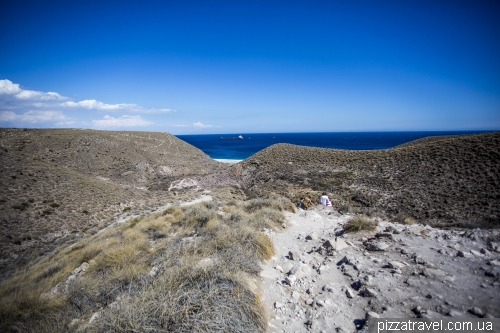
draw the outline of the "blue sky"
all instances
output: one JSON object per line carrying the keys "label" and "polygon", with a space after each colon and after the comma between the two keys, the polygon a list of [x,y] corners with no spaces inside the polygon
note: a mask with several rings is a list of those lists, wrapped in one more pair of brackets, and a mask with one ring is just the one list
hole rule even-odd
{"label": "blue sky", "polygon": [[500,2],[496,1],[248,1],[139,1],[135,2],[77,1],[20,1],[0,1],[0,127],[61,127],[123,130],[166,131],[177,134],[337,131],[454,130],[499,130],[500,124]]}

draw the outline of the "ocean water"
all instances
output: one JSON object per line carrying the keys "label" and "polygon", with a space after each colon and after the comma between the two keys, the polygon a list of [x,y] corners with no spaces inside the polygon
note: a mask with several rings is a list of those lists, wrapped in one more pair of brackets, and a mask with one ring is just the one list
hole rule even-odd
{"label": "ocean water", "polygon": [[[347,132],[309,133],[282,133],[226,134],[188,135],[178,135],[177,137],[200,149],[212,158],[217,159],[245,159],[265,148],[274,144],[281,143],[288,143],[298,145],[323,148],[330,148],[352,150],[364,150],[387,149],[408,142],[418,139],[430,136],[457,135],[461,134],[484,133],[479,131],[474,132],[468,131],[434,131],[419,132]],[[221,137],[225,138],[236,137],[240,135],[244,136],[242,140],[220,140]]]}

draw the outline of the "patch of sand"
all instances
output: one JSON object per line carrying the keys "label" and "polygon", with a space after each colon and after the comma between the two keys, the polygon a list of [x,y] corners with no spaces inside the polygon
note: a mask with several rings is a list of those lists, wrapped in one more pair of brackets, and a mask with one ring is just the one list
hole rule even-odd
{"label": "patch of sand", "polygon": [[[270,317],[268,332],[353,332],[363,324],[368,312],[378,314],[381,318],[450,317],[475,317],[473,307],[479,308],[484,317],[499,317],[500,269],[495,264],[500,256],[488,239],[498,237],[498,231],[476,229],[467,231],[441,230],[418,224],[407,226],[380,220],[376,231],[341,235],[343,226],[351,216],[338,214],[329,207],[317,206],[308,211],[287,214],[286,230],[280,231],[267,231],[276,248],[276,255],[265,264],[261,273],[262,300]],[[334,242],[337,233],[337,242],[345,241],[346,248],[328,253],[322,245],[328,240]],[[384,251],[368,251],[370,238],[374,238],[371,242],[383,243],[389,247]]]}
{"label": "patch of sand", "polygon": [[231,164],[235,164],[240,162],[244,160],[228,159],[214,159],[214,160],[219,162]]}

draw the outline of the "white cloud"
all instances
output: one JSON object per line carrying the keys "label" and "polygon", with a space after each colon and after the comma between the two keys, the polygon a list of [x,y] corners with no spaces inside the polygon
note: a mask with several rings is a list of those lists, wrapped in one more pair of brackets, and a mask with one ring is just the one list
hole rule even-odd
{"label": "white cloud", "polygon": [[63,96],[56,92],[45,92],[32,90],[22,89],[19,84],[14,83],[9,80],[5,79],[0,81],[0,109],[18,112],[26,112],[33,108],[52,110],[79,109],[106,111],[143,113],[147,114],[154,113],[161,113],[174,112],[176,111],[168,108],[147,108],[134,104],[123,103],[113,104],[108,104],[92,99],[77,101],[71,101],[69,97]]}
{"label": "white cloud", "polygon": [[124,111],[146,113],[158,113],[175,112],[174,110],[166,108],[159,109],[151,108],[145,108],[140,106],[136,104],[128,104],[124,103],[116,104],[108,104],[95,100],[83,100],[78,102],[68,101],[61,104],[61,106],[75,108],[83,108],[91,110],[96,110],[119,111]]}
{"label": "white cloud", "polygon": [[138,106],[135,104],[107,104],[100,102],[96,100],[82,100],[84,101],[75,102],[69,101],[61,104],[62,106],[73,107],[79,107],[88,109],[105,110],[116,110],[120,109],[133,108]]}
{"label": "white cloud", "polygon": [[98,127],[107,127],[105,128],[114,127],[128,127],[145,126],[153,124],[152,122],[142,119],[141,116],[130,116],[126,115],[116,118],[106,115],[102,119],[96,120],[92,120],[93,124]]}
{"label": "white cloud", "polygon": [[46,122],[51,121],[61,121],[69,119],[60,111],[29,111],[22,114],[18,114],[14,112],[10,111],[4,111],[0,113],[0,121],[4,121],[9,122],[18,121],[30,123]]}
{"label": "white cloud", "polygon": [[68,98],[64,97],[57,93],[53,92],[48,92],[46,93],[38,91],[28,90],[22,90],[21,92],[15,95],[16,98],[24,100],[40,100],[44,101],[55,100],[63,100]]}
{"label": "white cloud", "polygon": [[15,84],[9,80],[5,79],[4,80],[0,80],[0,94],[16,94],[20,92],[21,92],[21,90],[19,84]]}
{"label": "white cloud", "polygon": [[209,128],[214,126],[212,125],[208,125],[207,123],[207,125],[200,123],[202,122],[198,122],[193,124],[194,127],[203,128]]}

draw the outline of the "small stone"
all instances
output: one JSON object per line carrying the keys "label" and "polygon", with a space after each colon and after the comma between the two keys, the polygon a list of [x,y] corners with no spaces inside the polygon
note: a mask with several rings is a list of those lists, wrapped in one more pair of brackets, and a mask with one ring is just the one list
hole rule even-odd
{"label": "small stone", "polygon": [[402,263],[398,261],[390,261],[388,264],[389,267],[393,269],[400,269],[402,268],[406,266]]}
{"label": "small stone", "polygon": [[487,249],[483,248],[481,248],[480,253],[484,254],[485,255],[489,255],[491,254]]}
{"label": "small stone", "polygon": [[364,284],[365,286],[365,282],[361,280],[356,280],[358,281],[353,282],[351,285],[352,288],[356,290],[359,290]]}
{"label": "small stone", "polygon": [[280,309],[284,307],[284,304],[277,301],[274,303],[274,307],[277,309]]}
{"label": "small stone", "polygon": [[322,290],[325,291],[329,292],[333,292],[334,290],[334,285],[332,284],[328,284],[324,286],[323,286]]}
{"label": "small stone", "polygon": [[346,242],[342,239],[341,238],[337,238],[336,240],[335,249],[336,251],[340,251],[344,249],[349,247]]}
{"label": "small stone", "polygon": [[297,263],[299,264],[294,265],[290,271],[290,274],[296,276],[296,278],[300,279],[305,277],[311,275],[312,271],[310,267],[306,264],[302,263]]}
{"label": "small stone", "polygon": [[470,253],[474,255],[475,256],[481,256],[483,255],[479,252],[474,250],[470,250]]}
{"label": "small stone", "polygon": [[285,281],[288,285],[293,286],[297,278],[295,277],[297,276],[291,275],[287,277],[285,277]]}
{"label": "small stone", "polygon": [[423,258],[423,257],[419,255],[415,255],[413,258],[416,264],[424,265],[428,265],[427,261],[424,259]]}
{"label": "small stone", "polygon": [[484,312],[478,307],[474,307],[468,310],[468,311],[473,314],[480,317],[484,317]]}
{"label": "small stone", "polygon": [[326,306],[325,305],[325,301],[321,299],[317,299],[319,300],[316,300],[316,305],[322,307]]}
{"label": "small stone", "polygon": [[370,251],[384,251],[388,249],[389,247],[389,245],[384,242],[372,242],[374,243],[369,243],[366,245],[365,245],[367,250]]}
{"label": "small stone", "polygon": [[308,299],[304,302],[308,305],[312,305],[314,302],[314,300],[310,298]]}
{"label": "small stone", "polygon": [[491,260],[487,263],[490,265],[495,266],[500,266],[500,260],[496,259],[495,260]]}
{"label": "small stone", "polygon": [[454,318],[460,318],[464,317],[464,313],[461,312],[453,309],[452,309],[448,311],[447,315]]}
{"label": "small stone", "polygon": [[428,309],[425,313],[421,313],[419,316],[422,318],[444,318],[444,316],[437,312],[429,310]]}
{"label": "small stone", "polygon": [[318,240],[319,238],[317,233],[314,232],[306,236],[306,240]]}
{"label": "small stone", "polygon": [[362,296],[365,297],[376,297],[378,294],[375,290],[371,288],[365,287],[361,292]]}
{"label": "small stone", "polygon": [[352,258],[351,260],[348,256],[344,256],[337,264],[337,265],[341,266],[339,265],[346,264],[352,264]]}
{"label": "small stone", "polygon": [[275,269],[279,271],[281,273],[283,273],[283,268],[281,266],[277,265],[276,267],[275,265]]}
{"label": "small stone", "polygon": [[371,319],[372,318],[381,318],[379,314],[375,312],[371,311],[370,311],[366,313],[365,318],[367,320]]}
{"label": "small stone", "polygon": [[351,299],[354,297],[354,293],[350,288],[346,288],[346,296]]}
{"label": "small stone", "polygon": [[286,223],[282,223],[282,228],[286,229],[285,228],[287,227]]}
{"label": "small stone", "polygon": [[470,253],[468,253],[460,250],[457,252],[457,256],[460,257],[467,258],[471,258],[474,256]]}

